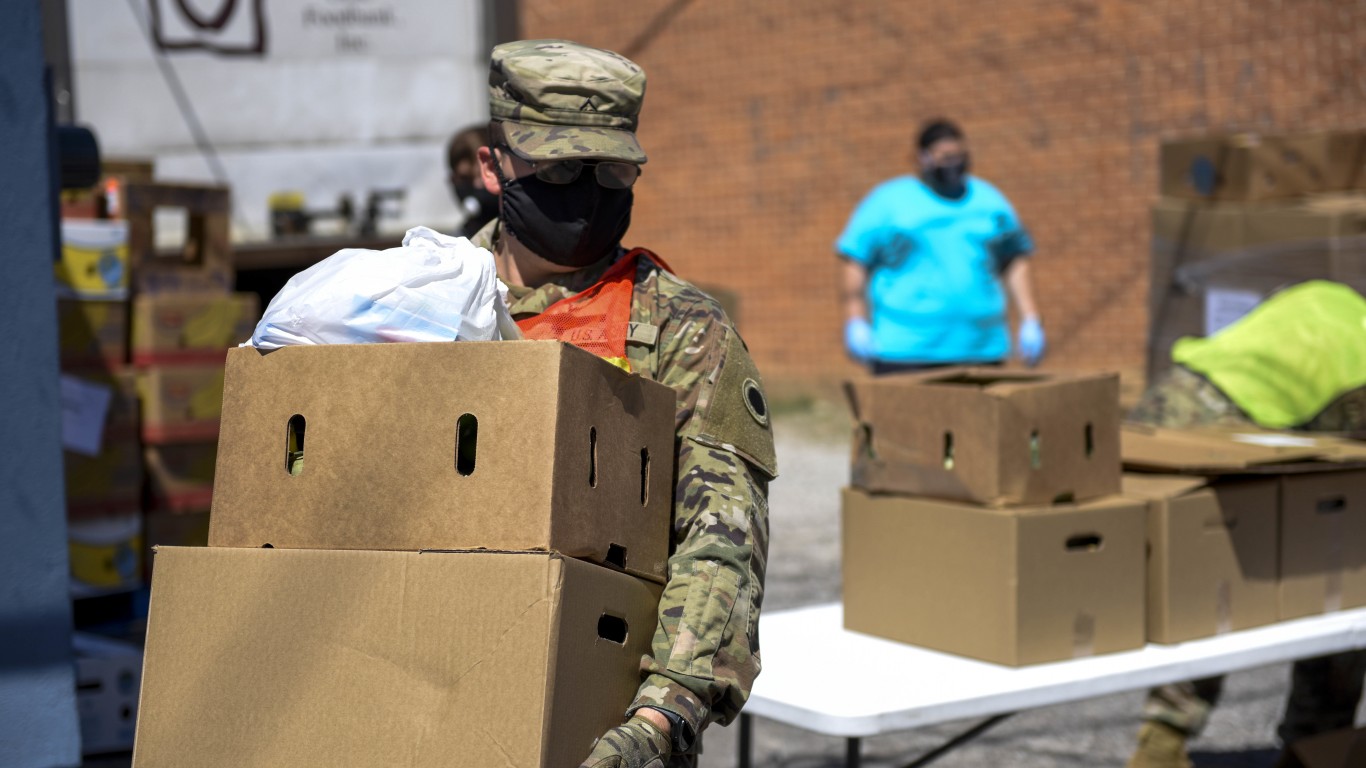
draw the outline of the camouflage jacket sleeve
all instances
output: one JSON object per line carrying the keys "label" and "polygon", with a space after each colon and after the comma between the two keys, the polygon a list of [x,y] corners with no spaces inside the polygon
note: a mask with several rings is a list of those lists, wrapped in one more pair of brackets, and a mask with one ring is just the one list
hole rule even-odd
{"label": "camouflage jacket sleeve", "polygon": [[693,287],[661,274],[655,322],[660,330],[653,368],[659,381],[673,386],[679,394],[677,465],[669,578],[662,596],[652,655],[643,660],[643,683],[630,711],[646,705],[675,713],[699,733],[710,721],[729,723],[739,712],[759,671],[758,616],[762,600],[768,536],[767,482],[777,473],[762,386],[744,344],[717,304]]}

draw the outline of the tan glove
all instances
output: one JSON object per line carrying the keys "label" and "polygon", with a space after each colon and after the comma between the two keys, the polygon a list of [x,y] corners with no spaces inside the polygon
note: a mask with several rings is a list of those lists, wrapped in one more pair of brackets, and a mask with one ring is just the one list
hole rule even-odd
{"label": "tan glove", "polygon": [[671,742],[669,737],[650,721],[636,715],[624,724],[609,731],[597,740],[588,758],[581,764],[580,768],[662,768],[671,756]]}

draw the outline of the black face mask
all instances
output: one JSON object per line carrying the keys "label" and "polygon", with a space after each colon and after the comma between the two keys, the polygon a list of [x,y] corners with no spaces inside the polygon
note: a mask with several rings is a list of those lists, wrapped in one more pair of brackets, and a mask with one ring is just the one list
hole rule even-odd
{"label": "black face mask", "polygon": [[561,266],[580,268],[590,265],[606,256],[619,242],[629,227],[633,196],[632,189],[610,189],[600,186],[591,167],[585,167],[577,179],[568,184],[552,184],[532,175],[517,179],[506,179],[500,167],[497,174],[503,187],[501,211],[502,222],[511,234],[537,255]]}
{"label": "black face mask", "polygon": [[970,165],[969,159],[966,155],[960,160],[948,165],[931,167],[925,174],[926,183],[938,194],[949,199],[959,199],[966,193],[966,179]]}
{"label": "black face mask", "polygon": [[486,221],[495,216],[498,210],[498,196],[479,186],[467,181],[452,182],[452,188],[458,207],[471,218]]}

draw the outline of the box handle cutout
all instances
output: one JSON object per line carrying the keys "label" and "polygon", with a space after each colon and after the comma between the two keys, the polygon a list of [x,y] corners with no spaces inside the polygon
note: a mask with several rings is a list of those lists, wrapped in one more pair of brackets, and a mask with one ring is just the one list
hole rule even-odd
{"label": "box handle cutout", "polygon": [[649,475],[650,471],[650,457],[648,447],[640,449],[641,464],[640,491],[640,501],[642,506],[648,506]]}
{"label": "box handle cutout", "polygon": [[597,432],[596,427],[590,427],[589,442],[590,463],[588,483],[591,487],[596,488],[598,483],[597,470]]}
{"label": "box handle cutout", "polygon": [[1085,451],[1085,455],[1088,459],[1093,456],[1095,448],[1093,423],[1087,422],[1084,428]]}
{"label": "box handle cutout", "polygon": [[600,639],[620,645],[625,645],[628,633],[628,625],[625,619],[604,612],[598,620],[597,632]]}
{"label": "box handle cutout", "polygon": [[285,468],[288,475],[293,476],[299,476],[304,469],[303,456],[306,427],[306,418],[299,414],[295,414],[288,419],[287,426]]}
{"label": "box handle cutout", "polygon": [[1316,512],[1325,514],[1340,513],[1346,509],[1346,500],[1344,496],[1336,496],[1332,497],[1327,497],[1319,500],[1316,506]]}
{"label": "box handle cutout", "polygon": [[627,558],[627,549],[619,544],[612,543],[609,544],[605,559],[606,563],[619,569],[624,570],[626,566]]}
{"label": "box handle cutout", "polygon": [[871,425],[863,422],[859,427],[861,438],[861,448],[865,456],[871,460],[877,460],[877,455],[873,441],[873,434]]}
{"label": "box handle cutout", "polygon": [[943,465],[946,470],[953,470],[955,465],[954,448],[954,436],[952,431],[945,431],[944,436]]}
{"label": "box handle cutout", "polygon": [[1057,494],[1052,500],[1052,504],[1070,504],[1075,502],[1075,492],[1067,491]]}
{"label": "box handle cutout", "polygon": [[1080,534],[1067,538],[1065,546],[1067,551],[1072,552],[1092,552],[1100,550],[1103,544],[1103,538],[1097,534]]}
{"label": "box handle cutout", "polygon": [[466,413],[457,418],[456,429],[455,452],[455,466],[458,473],[462,476],[469,476],[475,471],[477,460],[478,421],[474,414]]}
{"label": "box handle cutout", "polygon": [[1038,429],[1031,431],[1029,440],[1030,462],[1031,467],[1034,471],[1040,469],[1042,464],[1041,449],[1041,440]]}

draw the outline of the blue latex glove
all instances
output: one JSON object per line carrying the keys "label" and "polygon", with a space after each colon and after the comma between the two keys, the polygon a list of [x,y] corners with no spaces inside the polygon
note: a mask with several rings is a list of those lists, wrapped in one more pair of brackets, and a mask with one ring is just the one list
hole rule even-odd
{"label": "blue latex glove", "polygon": [[873,331],[871,324],[866,318],[859,317],[848,320],[845,327],[845,343],[848,354],[857,361],[866,362],[872,359],[876,353]]}
{"label": "blue latex glove", "polygon": [[1027,317],[1022,320],[1018,330],[1018,347],[1021,357],[1027,366],[1032,367],[1038,364],[1046,349],[1046,340],[1043,328],[1037,317]]}

